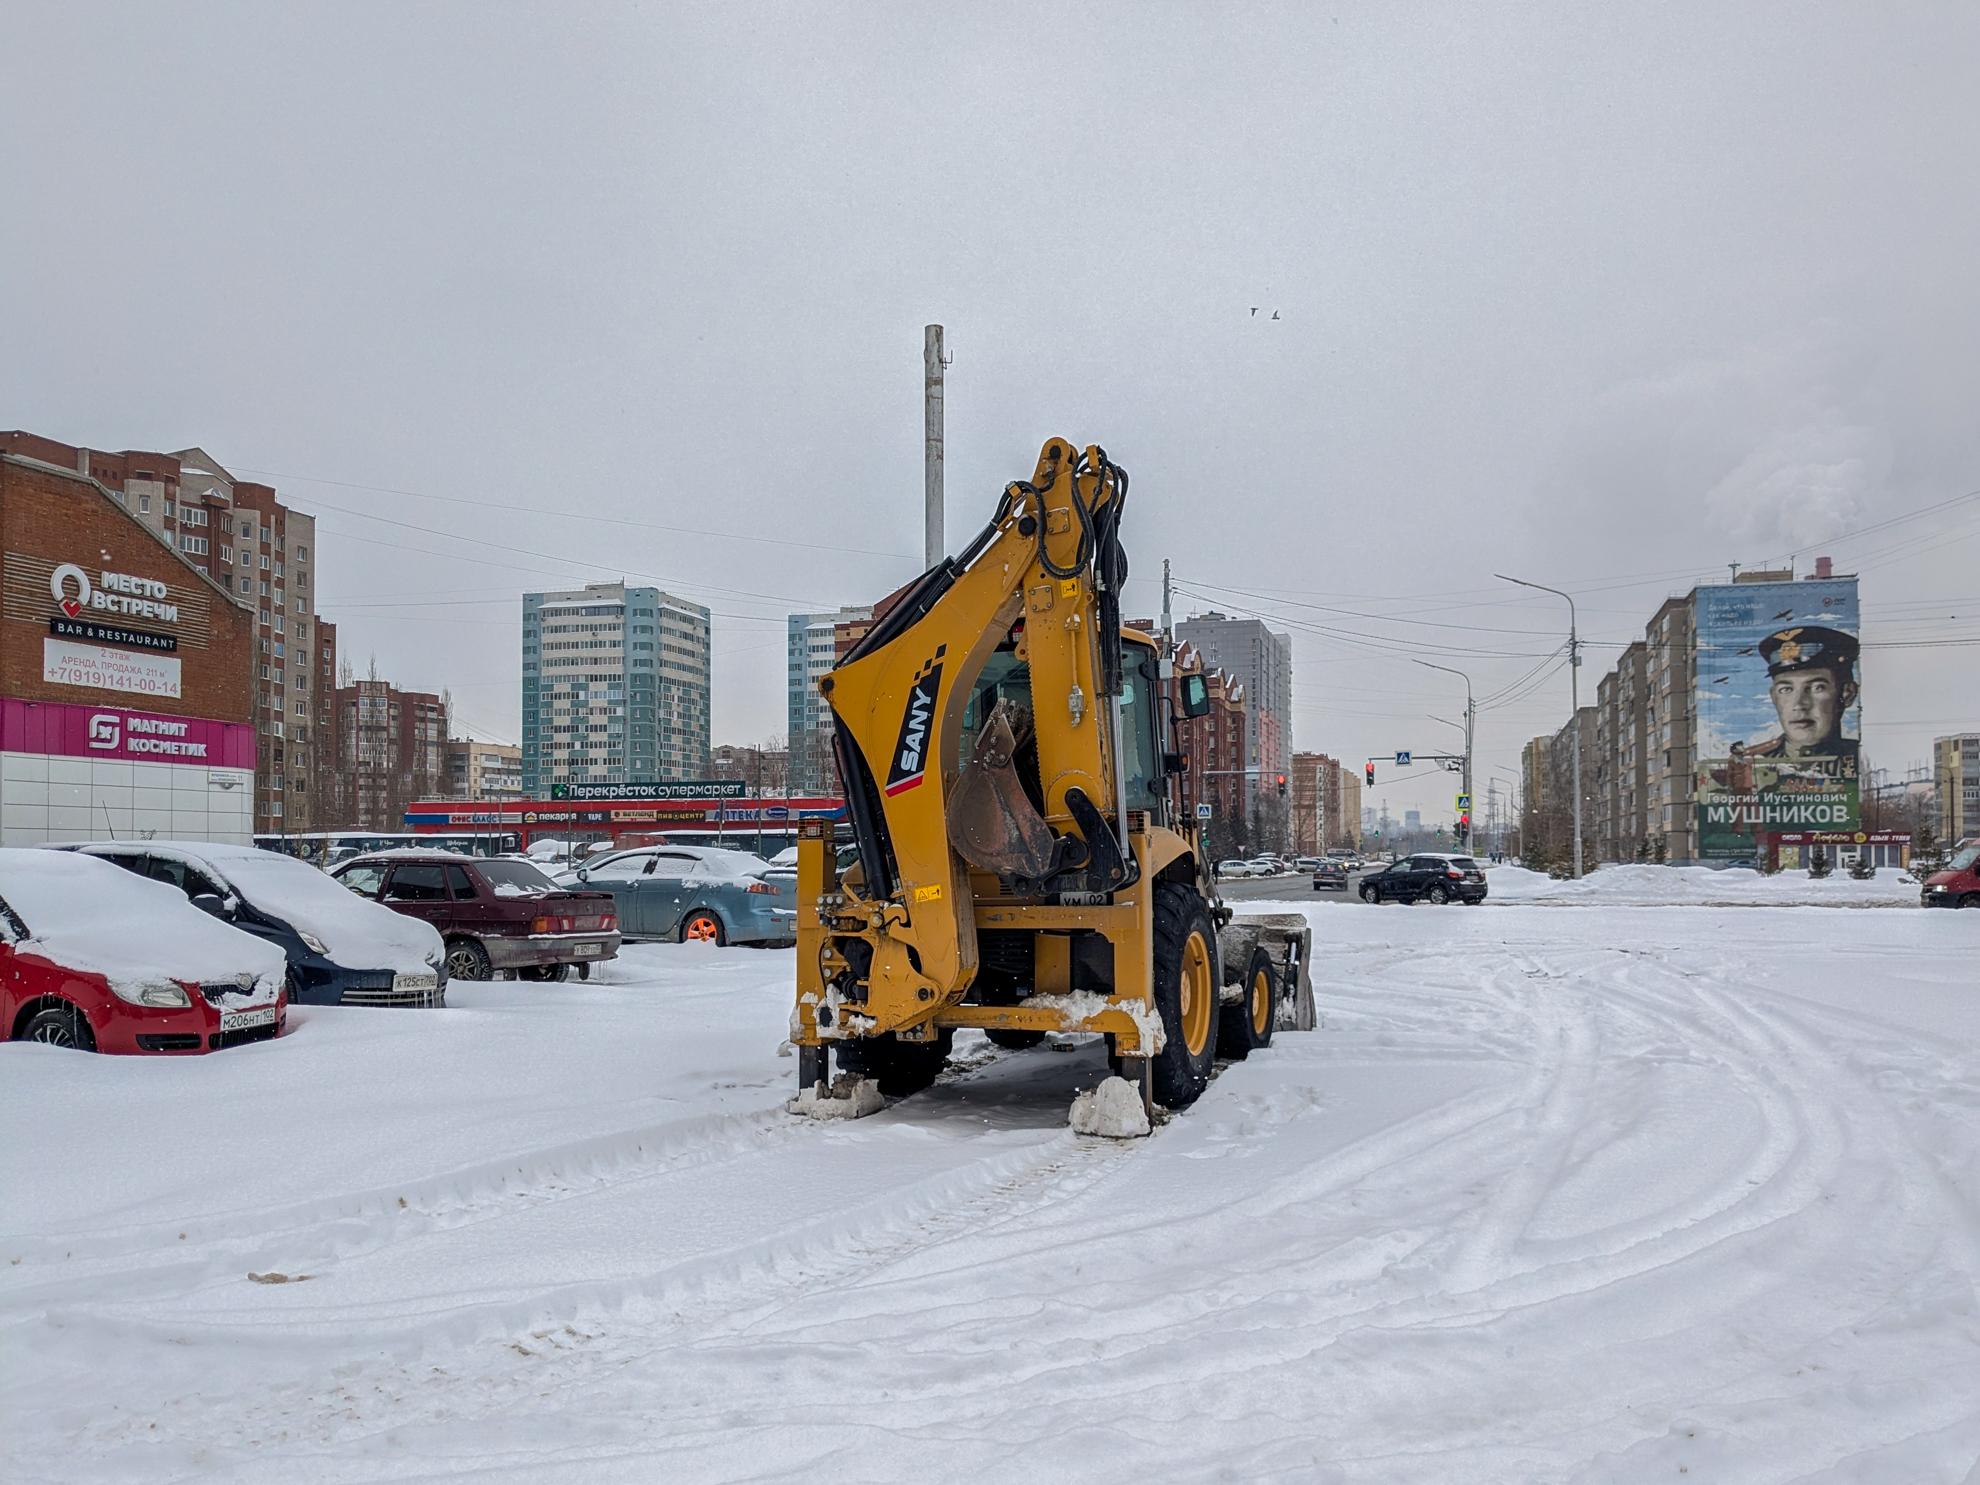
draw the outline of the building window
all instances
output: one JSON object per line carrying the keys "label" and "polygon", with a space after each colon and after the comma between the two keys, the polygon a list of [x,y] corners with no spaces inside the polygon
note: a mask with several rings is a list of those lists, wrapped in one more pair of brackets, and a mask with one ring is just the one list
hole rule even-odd
{"label": "building window", "polygon": [[141,493],[138,498],[139,504],[139,512],[148,513],[150,509],[150,498],[148,494]]}
{"label": "building window", "polygon": [[307,703],[303,700],[297,700],[294,704],[294,713],[298,718],[307,717]]}
{"label": "building window", "polygon": [[298,562],[308,559],[308,548],[304,545],[298,544],[295,554]]}
{"label": "building window", "polygon": [[232,560],[231,549],[224,546],[218,549],[218,554],[220,561],[225,564],[231,565]]}

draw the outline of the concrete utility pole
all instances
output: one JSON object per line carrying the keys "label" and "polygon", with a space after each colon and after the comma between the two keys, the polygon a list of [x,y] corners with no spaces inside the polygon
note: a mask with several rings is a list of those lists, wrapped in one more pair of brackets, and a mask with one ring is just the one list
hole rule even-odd
{"label": "concrete utility pole", "polygon": [[1164,656],[1174,653],[1172,615],[1172,595],[1169,559],[1164,559],[1163,565],[1161,623]]}
{"label": "concrete utility pole", "polygon": [[945,557],[944,521],[944,371],[947,361],[944,351],[944,328],[940,325],[927,325],[924,334],[925,423],[925,568],[932,568]]}
{"label": "concrete utility pole", "polygon": [[1560,590],[1497,573],[1500,579],[1562,597],[1567,601],[1570,610],[1569,665],[1571,674],[1572,780],[1573,875],[1578,880],[1583,874],[1582,808],[1583,801],[1578,694],[1578,672],[1580,661],[1576,612],[1572,596]]}

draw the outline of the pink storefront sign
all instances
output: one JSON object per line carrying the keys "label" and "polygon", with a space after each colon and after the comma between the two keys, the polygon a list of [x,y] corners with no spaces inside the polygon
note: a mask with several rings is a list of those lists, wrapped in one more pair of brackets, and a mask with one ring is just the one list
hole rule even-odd
{"label": "pink storefront sign", "polygon": [[36,702],[0,697],[0,751],[117,761],[138,761],[253,770],[256,761],[255,734],[252,726],[122,708]]}

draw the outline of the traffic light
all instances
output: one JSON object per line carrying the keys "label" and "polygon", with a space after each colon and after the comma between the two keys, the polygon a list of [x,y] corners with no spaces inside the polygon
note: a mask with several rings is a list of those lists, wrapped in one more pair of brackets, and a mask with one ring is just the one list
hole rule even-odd
{"label": "traffic light", "polygon": [[1287,793],[1287,775],[1283,773],[1276,774],[1276,783],[1278,796],[1284,797]]}
{"label": "traffic light", "polygon": [[1366,786],[1372,789],[1375,784],[1375,765],[1373,761],[1368,761],[1365,766],[1365,770]]}
{"label": "traffic light", "polygon": [[1467,842],[1471,825],[1470,810],[1460,811],[1458,816],[1456,838],[1460,844]]}

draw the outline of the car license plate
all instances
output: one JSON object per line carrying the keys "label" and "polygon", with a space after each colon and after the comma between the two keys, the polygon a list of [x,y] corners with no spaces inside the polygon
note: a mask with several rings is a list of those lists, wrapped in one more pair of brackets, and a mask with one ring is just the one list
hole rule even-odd
{"label": "car license plate", "polygon": [[394,989],[404,991],[429,990],[437,988],[437,976],[433,974],[400,974],[395,976]]}
{"label": "car license plate", "polygon": [[576,944],[573,949],[574,955],[578,957],[594,956],[600,953],[602,946],[596,943]]}
{"label": "car license plate", "polygon": [[276,1007],[270,1006],[260,1008],[222,1012],[220,1016],[220,1029],[223,1033],[243,1030],[275,1023],[276,1017]]}

